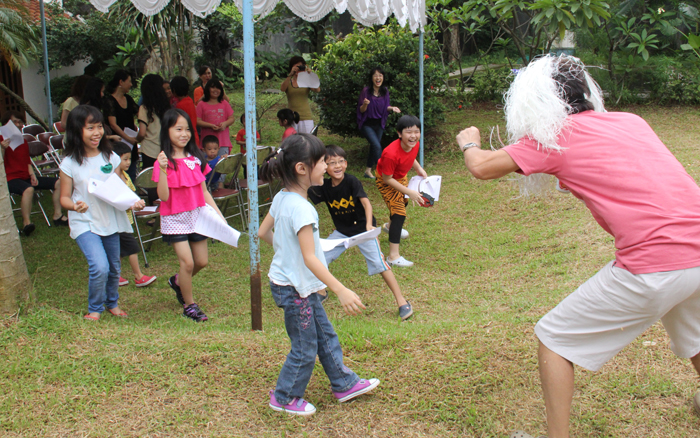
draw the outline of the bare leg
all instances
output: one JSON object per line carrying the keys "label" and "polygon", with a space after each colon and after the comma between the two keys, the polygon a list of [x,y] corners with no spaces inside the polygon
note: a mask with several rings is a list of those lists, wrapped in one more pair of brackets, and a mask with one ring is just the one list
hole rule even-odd
{"label": "bare leg", "polygon": [[26,226],[30,224],[31,222],[30,216],[31,212],[34,193],[34,189],[30,187],[25,190],[22,195],[21,204],[21,212],[23,221],[23,225]]}
{"label": "bare leg", "polygon": [[399,252],[399,248],[400,244],[396,243],[390,243],[389,246],[389,251],[388,260],[392,261],[398,259],[400,256]]}
{"label": "bare leg", "polygon": [[179,260],[180,268],[177,282],[181,290],[182,295],[186,307],[194,302],[192,292],[192,278],[194,267],[193,257],[189,242],[186,241],[182,242],[177,242],[173,243],[173,247]]}
{"label": "bare leg", "polygon": [[368,167],[366,167],[365,171],[365,175],[369,175],[373,176],[372,172],[372,168]]}
{"label": "bare leg", "polygon": [[699,354],[691,358],[691,361],[697,373],[700,375],[700,352]]}
{"label": "bare leg", "polygon": [[404,305],[408,303],[403,296],[397,281],[393,273],[390,269],[381,273],[382,276],[385,282],[392,292],[399,307]]}
{"label": "bare leg", "polygon": [[190,246],[193,257],[194,265],[193,269],[192,276],[193,277],[202,269],[208,265],[208,240],[204,240],[197,242],[190,242]]}
{"label": "bare leg", "polygon": [[62,212],[62,208],[60,204],[60,180],[57,180],[55,184],[53,193],[52,194],[52,200],[54,209],[53,216],[53,220],[58,220],[63,216]]}
{"label": "bare leg", "polygon": [[138,258],[138,254],[133,254],[128,257],[130,266],[135,276],[135,279],[139,280],[143,277],[143,273],[140,270],[139,262]]}
{"label": "bare leg", "polygon": [[569,420],[574,388],[574,368],[572,363],[550,350],[540,342],[539,351],[539,368],[542,387],[545,400],[548,432],[548,438],[569,438]]}

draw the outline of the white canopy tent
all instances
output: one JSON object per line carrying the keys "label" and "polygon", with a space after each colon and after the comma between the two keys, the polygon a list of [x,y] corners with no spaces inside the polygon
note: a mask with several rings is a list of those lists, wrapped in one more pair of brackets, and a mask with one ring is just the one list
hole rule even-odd
{"label": "white canopy tent", "polygon": [[[304,20],[314,22],[323,18],[334,9],[340,13],[347,11],[360,23],[367,26],[384,24],[390,15],[394,14],[401,26],[408,24],[412,32],[419,31],[419,74],[421,134],[423,131],[423,29],[426,23],[425,0],[283,0],[290,10]],[[258,230],[259,226],[258,191],[256,136],[252,135],[246,137],[248,187],[250,264],[251,280],[251,314],[253,330],[262,330],[261,277]],[[261,18],[270,13],[280,0],[234,0],[243,17],[244,51],[245,113],[246,132],[256,132],[255,72],[254,55],[254,34],[253,30],[254,16]],[[213,13],[222,0],[180,0],[184,7],[197,16],[204,17]],[[130,0],[139,11],[148,16],[155,15],[168,5],[171,0]],[[118,0],[89,0],[97,9],[105,13]],[[419,162],[423,164],[423,139],[421,135]]]}

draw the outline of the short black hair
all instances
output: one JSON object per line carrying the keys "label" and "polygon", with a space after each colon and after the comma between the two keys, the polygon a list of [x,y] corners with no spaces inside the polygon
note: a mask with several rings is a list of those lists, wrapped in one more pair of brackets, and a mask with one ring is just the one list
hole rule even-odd
{"label": "short black hair", "polygon": [[418,117],[411,115],[405,115],[398,119],[396,126],[397,133],[402,133],[403,129],[410,128],[416,126],[420,131],[421,127],[420,119]]}
{"label": "short black hair", "polygon": [[347,154],[345,150],[341,147],[333,144],[328,144],[330,145],[326,145],[325,159],[327,160],[332,157],[338,156],[343,158],[347,160]]}
{"label": "short black hair", "polygon": [[218,145],[220,144],[219,140],[216,136],[212,135],[208,135],[204,137],[201,143],[203,148],[206,144],[213,143],[214,143]]}
{"label": "short black hair", "polygon": [[183,76],[175,76],[170,82],[171,90],[175,96],[180,97],[184,97],[188,96],[189,92],[189,81]]}
{"label": "short black hair", "polygon": [[112,148],[113,152],[120,156],[120,157],[125,154],[131,154],[132,152],[131,148],[128,147],[124,142],[120,141],[116,142],[113,142],[113,144]]}
{"label": "short black hair", "polygon": [[0,120],[0,123],[3,125],[7,124],[11,119],[13,117],[20,119],[24,123],[26,122],[25,121],[20,112],[12,110],[5,112]]}

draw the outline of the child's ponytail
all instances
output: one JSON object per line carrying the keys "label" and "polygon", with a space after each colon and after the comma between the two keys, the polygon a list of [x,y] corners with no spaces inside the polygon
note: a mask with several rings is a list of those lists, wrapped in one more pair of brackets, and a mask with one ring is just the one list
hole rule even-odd
{"label": "child's ponytail", "polygon": [[285,139],[277,150],[266,157],[259,173],[260,179],[269,182],[275,179],[281,179],[283,187],[290,187],[297,184],[297,176],[295,168],[296,164],[300,162],[312,168],[321,159],[325,157],[325,147],[321,141],[315,136],[308,134],[294,134]]}
{"label": "child's ponytail", "polygon": [[287,108],[279,110],[277,114],[277,118],[282,121],[287,121],[287,126],[291,126],[298,123],[300,119],[299,113]]}

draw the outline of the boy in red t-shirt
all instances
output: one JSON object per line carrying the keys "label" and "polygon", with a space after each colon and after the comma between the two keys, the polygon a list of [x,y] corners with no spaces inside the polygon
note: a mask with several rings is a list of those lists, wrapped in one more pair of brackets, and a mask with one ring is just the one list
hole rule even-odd
{"label": "boy in red t-shirt", "polygon": [[[243,126],[243,129],[239,130],[236,136],[236,142],[240,147],[240,152],[245,155],[246,151],[246,141],[245,118],[245,113],[243,113],[240,118],[240,121]],[[260,133],[256,130],[256,136],[257,140],[260,140]]]}
{"label": "boy in red t-shirt", "polygon": [[408,202],[405,196],[422,206],[425,202],[419,192],[408,188],[407,172],[412,169],[420,176],[427,178],[427,174],[416,159],[419,150],[420,130],[420,121],[416,116],[406,115],[397,120],[397,129],[399,138],[384,149],[377,165],[376,174],[376,185],[389,209],[390,213],[390,222],[383,225],[382,230],[389,234],[390,249],[387,261],[391,266],[410,267],[413,263],[400,256],[399,250],[400,239],[408,237],[408,232],[402,229],[403,224],[406,218],[406,206]]}
{"label": "boy in red t-shirt", "polygon": [[[54,208],[53,221],[55,226],[68,225],[68,220],[62,213],[60,202],[60,182],[59,178],[37,177],[31,161],[27,140],[13,150],[9,145],[10,139],[5,140],[0,135],[0,140],[9,192],[22,197],[20,205],[23,222],[22,234],[28,236],[35,230],[35,226],[31,221],[31,211],[35,190],[53,190],[52,198]],[[10,119],[21,132],[23,126],[23,121],[20,114],[14,111],[7,111],[0,120],[0,124],[5,125]]]}

